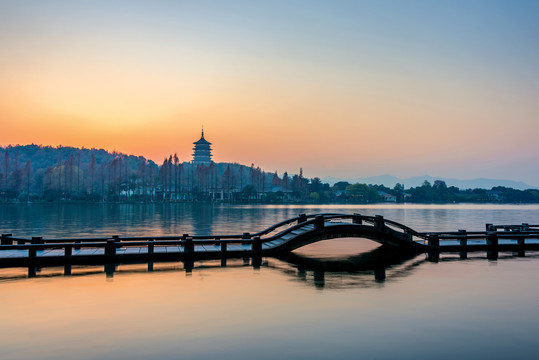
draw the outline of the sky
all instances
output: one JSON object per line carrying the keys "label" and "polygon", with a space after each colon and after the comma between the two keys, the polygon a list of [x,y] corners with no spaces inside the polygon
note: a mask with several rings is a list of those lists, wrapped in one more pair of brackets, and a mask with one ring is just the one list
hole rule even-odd
{"label": "sky", "polygon": [[214,161],[257,165],[267,171],[298,173],[301,167],[306,177],[354,178],[388,174],[403,177],[422,175],[467,179],[482,177],[525,181],[531,185],[539,185],[539,1],[302,1],[298,0],[272,1],[98,1],[0,0],[0,145],[33,144],[102,148],[147,157],[159,163],[174,152],[184,161],[191,161],[193,141],[198,140],[203,125],[207,140],[213,143]]}

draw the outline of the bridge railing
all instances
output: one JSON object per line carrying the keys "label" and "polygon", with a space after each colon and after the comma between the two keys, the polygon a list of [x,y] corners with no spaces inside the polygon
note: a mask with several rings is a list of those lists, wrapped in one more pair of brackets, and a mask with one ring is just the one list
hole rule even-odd
{"label": "bridge railing", "polygon": [[356,220],[360,219],[363,223],[364,222],[374,225],[383,218],[383,224],[403,231],[404,232],[420,238],[425,239],[426,237],[424,233],[417,232],[417,231],[407,226],[397,222],[390,220],[384,218],[378,215],[376,216],[372,216],[357,214],[331,214],[323,217],[327,220]]}
{"label": "bridge railing", "polygon": [[[275,224],[263,230],[253,233],[214,235],[192,235],[186,234],[174,236],[128,237],[121,237],[117,235],[110,237],[47,239],[41,237],[23,238],[14,237],[9,234],[2,234],[1,249],[16,249],[18,245],[43,245],[32,247],[38,249],[50,247],[55,248],[71,244],[77,247],[100,247],[112,239],[120,246],[144,246],[150,241],[156,246],[183,246],[189,238],[194,244],[207,245],[234,244],[234,243],[247,244],[252,243],[255,237],[261,238],[262,243],[274,240],[307,225],[316,225],[316,221],[321,218],[326,223],[348,221],[355,223],[375,225],[380,223],[391,228],[396,229],[426,241],[435,237],[440,240],[479,239],[485,239],[489,232],[496,231],[499,238],[515,239],[518,231],[521,234],[526,233],[525,237],[534,238],[539,235],[539,225],[524,224],[520,225],[497,225],[487,224],[488,231],[477,231],[469,232],[462,230],[455,232],[418,232],[407,226],[394,221],[385,219],[380,216],[372,216],[357,214],[323,213],[321,214],[302,214]],[[263,238],[262,237],[272,233],[276,234]],[[27,249],[31,247],[23,247],[18,249]]]}
{"label": "bridge railing", "polygon": [[321,214],[311,214],[309,215],[305,214],[301,214],[296,217],[285,220],[271,226],[263,230],[253,234],[253,236],[261,236],[266,235],[275,231],[280,228],[285,228],[290,227],[291,224],[298,223],[293,226],[299,225],[303,226],[310,223],[308,219],[313,220],[317,216],[322,216],[325,218],[331,216],[336,216],[344,214],[328,213],[323,213]]}
{"label": "bridge railing", "polygon": [[[336,220],[350,220],[351,224],[355,220],[359,220],[374,224],[378,220],[377,217],[354,214],[324,213],[320,214],[314,214],[308,215],[302,214],[297,217],[284,221],[256,234],[257,235],[264,235],[276,230],[281,227],[286,227],[274,235],[263,239],[263,241],[271,241],[281,237],[289,233],[299,229],[307,225],[316,225],[317,219],[321,217],[324,223],[330,223]],[[298,222],[292,226],[294,222]]]}
{"label": "bridge railing", "polygon": [[[145,241],[152,239],[155,241],[180,241],[190,237],[194,240],[214,243],[223,240],[236,240],[239,242],[245,242],[257,236],[261,237],[274,232],[279,233],[292,231],[302,226],[314,223],[314,219],[318,216],[322,216],[325,222],[337,220],[351,220],[360,218],[363,221],[374,224],[376,217],[357,214],[352,215],[348,214],[328,213],[321,214],[301,214],[295,217],[277,223],[263,230],[253,233],[209,235],[191,235],[187,234],[172,236],[153,236],[133,237],[131,236],[123,237],[116,235],[109,237],[81,238],[50,238],[38,237],[26,238],[14,237],[10,234],[3,234],[1,244],[6,245],[12,245],[15,241],[18,244],[29,244],[34,243],[43,244],[52,243],[56,244],[63,243],[75,243],[79,244],[88,243],[96,243],[105,242],[111,238],[121,242],[132,241]],[[395,223],[385,219],[386,224],[394,224],[402,229],[408,228],[401,224]]]}
{"label": "bridge railing", "polygon": [[[226,252],[228,244],[235,244],[250,245],[253,252],[262,249],[262,242],[268,242],[282,237],[308,225],[313,225],[315,229],[321,225],[334,223],[347,222],[358,225],[363,223],[393,228],[423,240],[429,245],[438,247],[441,241],[459,241],[461,245],[466,245],[469,240],[482,240],[489,244],[497,244],[499,239],[517,240],[519,244],[524,244],[525,239],[539,239],[539,226],[526,224],[518,225],[486,225],[487,231],[475,231],[469,232],[462,230],[455,232],[442,232],[420,233],[400,223],[377,216],[354,214],[325,213],[308,215],[304,214],[282,221],[256,233],[244,233],[240,235],[194,235],[184,234],[180,236],[124,237],[116,235],[111,237],[89,238],[45,239],[41,237],[23,238],[14,237],[10,234],[1,234],[0,250],[29,250],[29,257],[36,256],[36,252],[49,249],[64,249],[66,256],[71,255],[72,251],[83,248],[105,248],[105,254],[116,253],[117,248],[128,247],[148,247],[148,253],[153,252],[155,247],[164,246],[183,246],[185,252],[192,252],[195,245],[210,245],[219,246],[221,251]],[[276,234],[263,238],[262,236],[276,232]]]}

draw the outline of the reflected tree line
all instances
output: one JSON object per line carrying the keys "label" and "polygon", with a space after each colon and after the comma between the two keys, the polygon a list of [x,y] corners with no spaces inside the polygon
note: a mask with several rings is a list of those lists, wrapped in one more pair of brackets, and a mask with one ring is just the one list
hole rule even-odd
{"label": "reflected tree line", "polygon": [[331,186],[317,177],[310,179],[304,177],[301,168],[298,174],[290,175],[286,172],[281,175],[264,171],[255,165],[247,166],[236,163],[221,163],[195,164],[183,161],[175,154],[164,159],[161,165],[145,158],[97,149],[81,149],[70,147],[50,147],[34,145],[0,147],[0,201],[7,202],[72,201],[107,202],[166,202],[211,201],[280,203],[296,202],[305,203],[367,203],[390,202],[445,203],[470,202],[539,203],[539,193],[538,189],[519,190],[503,187],[462,190],[453,186],[449,187],[441,180],[437,180],[432,184],[426,181],[420,186],[405,189],[402,184],[397,184],[392,188],[380,185],[339,182]]}

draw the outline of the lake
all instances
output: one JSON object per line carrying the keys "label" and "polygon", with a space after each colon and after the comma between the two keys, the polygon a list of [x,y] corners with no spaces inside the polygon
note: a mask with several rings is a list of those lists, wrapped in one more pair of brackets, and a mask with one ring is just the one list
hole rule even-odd
{"label": "lake", "polygon": [[[527,252],[525,258],[502,252],[497,261],[487,260],[485,252],[469,253],[467,260],[461,260],[457,254],[445,254],[434,264],[423,254],[414,257],[393,259],[381,269],[363,265],[379,251],[377,243],[364,239],[337,239],[313,244],[297,250],[292,257],[284,259],[263,258],[261,264],[254,264],[252,259],[228,259],[225,265],[222,261],[198,261],[187,272],[182,262],[118,265],[113,273],[105,272],[103,266],[73,266],[72,276],[64,276],[62,267],[42,268],[30,279],[27,270],[18,268],[0,269],[0,359],[227,359],[325,359],[329,358],[400,359],[505,359],[510,358],[535,359],[539,329],[539,283],[536,278],[539,268],[539,253]],[[539,223],[539,205],[414,205],[242,206],[211,204],[47,204],[13,205],[0,205],[0,231],[19,237],[128,236],[254,232],[301,213],[333,212],[383,216],[421,231],[485,230],[485,223],[503,224]]]}

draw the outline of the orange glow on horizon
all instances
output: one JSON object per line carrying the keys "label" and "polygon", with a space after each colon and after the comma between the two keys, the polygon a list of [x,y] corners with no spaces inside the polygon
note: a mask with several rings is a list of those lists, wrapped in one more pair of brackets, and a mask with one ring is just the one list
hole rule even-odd
{"label": "orange glow on horizon", "polygon": [[[301,167],[308,176],[362,177],[390,173],[401,177],[428,173],[457,178],[504,177],[511,168],[510,176],[534,182],[539,174],[524,164],[536,162],[538,150],[534,136],[538,131],[536,91],[534,56],[509,58],[506,47],[491,43],[492,33],[476,34],[486,45],[472,54],[462,49],[463,36],[445,42],[448,31],[430,25],[431,38],[418,41],[417,34],[426,34],[423,22],[403,23],[401,29],[379,28],[389,9],[377,9],[372,19],[357,9],[348,13],[333,7],[318,15],[325,20],[315,24],[268,8],[268,20],[250,8],[217,6],[211,10],[171,3],[161,10],[144,3],[126,18],[121,5],[106,11],[97,3],[84,5],[20,7],[15,3],[5,7],[12,12],[0,43],[6,51],[0,62],[0,146],[31,143],[107,149],[147,157],[158,163],[175,152],[184,162],[191,159],[192,143],[198,139],[203,124],[216,162],[254,163],[267,171],[298,172]],[[504,28],[502,43],[529,49],[516,41],[535,41],[535,37],[525,38],[515,28]],[[488,50],[488,44],[503,54],[510,66],[500,62]],[[443,12],[448,24],[453,24],[452,12]],[[477,27],[477,17],[467,26]],[[89,24],[102,23],[98,29]]]}

